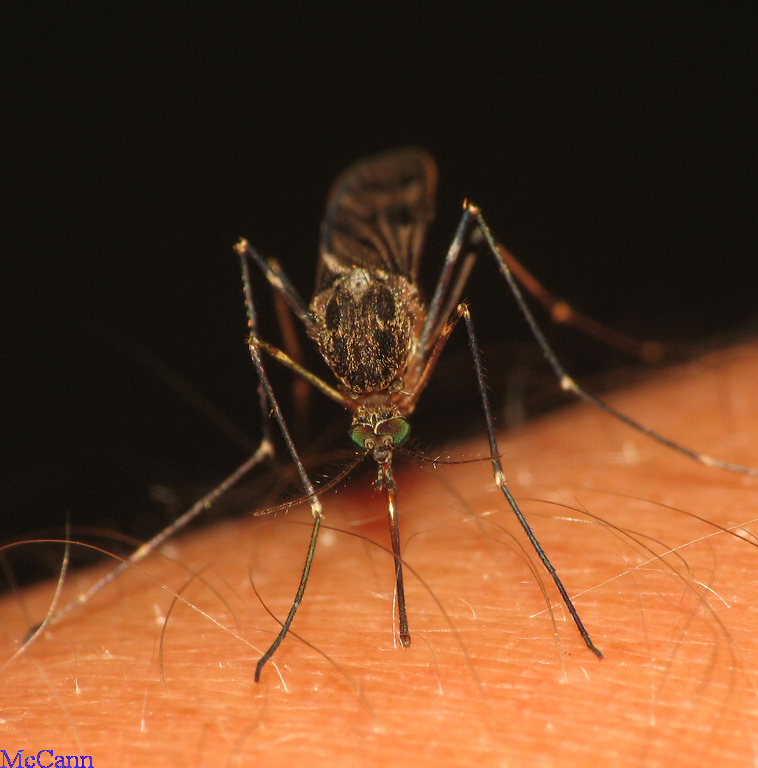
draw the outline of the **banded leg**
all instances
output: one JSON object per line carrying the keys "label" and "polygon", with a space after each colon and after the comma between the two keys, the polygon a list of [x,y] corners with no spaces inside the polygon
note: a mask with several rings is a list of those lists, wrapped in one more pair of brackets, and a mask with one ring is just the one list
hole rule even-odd
{"label": "banded leg", "polygon": [[[263,363],[260,346],[255,342],[258,338],[257,325],[257,316],[254,303],[249,266],[250,259],[262,269],[273,286],[283,294],[295,313],[303,319],[297,309],[299,298],[287,281],[282,280],[283,273],[270,271],[271,265],[264,261],[250,248],[248,243],[243,240],[236,247],[241,264],[250,338],[249,348],[255,369],[298,475],[302,486],[309,500],[314,523],[303,569],[294,600],[278,634],[271,645],[258,661],[255,674],[255,681],[259,682],[263,667],[276,651],[288,632],[303,597],[309,576],[323,517],[323,510],[320,501],[303,465],[286,424]],[[272,281],[272,274],[277,280]]]}
{"label": "banded leg", "polygon": [[457,314],[463,317],[466,326],[480,398],[484,414],[495,483],[502,492],[541,561],[553,580],[568,610],[586,645],[600,659],[604,658],[602,652],[594,645],[554,567],[536,537],[507,486],[505,475],[499,457],[500,453],[498,448],[493,419],[479,350],[473,323],[468,307],[463,303],[457,310]]}
{"label": "banded leg", "polygon": [[267,423],[268,410],[267,398],[263,387],[258,387],[259,398],[264,426],[264,433],[258,449],[226,479],[150,540],[143,544],[111,571],[72,601],[48,616],[39,624],[33,627],[27,635],[27,639],[38,633],[41,628],[54,625],[73,610],[85,604],[93,597],[117,578],[126,569],[139,563],[216,502],[224,494],[253,469],[264,461],[273,457],[274,449]]}
{"label": "banded leg", "polygon": [[517,282],[478,207],[470,202],[466,202],[454,239],[448,251],[442,273],[430,307],[430,313],[423,331],[422,338],[428,346],[433,343],[432,329],[438,326],[439,318],[433,317],[432,310],[438,313],[449,293],[448,284],[456,263],[464,251],[467,235],[476,228],[504,277],[520,311],[564,391],[568,391],[598,407],[614,418],[624,423],[653,440],[674,450],[704,465],[735,472],[758,478],[758,469],[718,459],[691,449],[649,428],[617,410],[579,385],[568,373],[557,357],[527,304]]}

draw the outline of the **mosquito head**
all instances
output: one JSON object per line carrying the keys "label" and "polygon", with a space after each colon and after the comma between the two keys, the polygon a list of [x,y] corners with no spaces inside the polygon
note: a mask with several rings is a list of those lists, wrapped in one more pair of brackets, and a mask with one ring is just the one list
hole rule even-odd
{"label": "mosquito head", "polygon": [[354,418],[349,434],[351,438],[359,447],[367,452],[372,452],[374,459],[381,464],[385,464],[389,462],[394,447],[402,442],[407,436],[410,430],[408,422],[396,411],[383,409],[379,411],[368,409],[360,409]]}

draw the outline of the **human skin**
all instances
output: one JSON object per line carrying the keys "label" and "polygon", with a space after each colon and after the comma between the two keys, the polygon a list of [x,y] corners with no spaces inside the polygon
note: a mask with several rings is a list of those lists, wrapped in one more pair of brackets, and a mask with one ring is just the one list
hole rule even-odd
{"label": "human skin", "polygon": [[[261,603],[281,618],[287,613],[299,578],[309,533],[307,506],[269,518],[244,517],[178,539],[39,637],[23,654],[11,659],[30,624],[45,615],[54,593],[53,583],[5,597],[0,612],[6,633],[0,699],[2,750],[92,755],[94,765],[380,765],[742,766],[756,763],[758,640],[758,550],[750,532],[758,515],[758,479],[702,466],[645,438],[588,405],[577,404],[501,436],[500,449],[510,487],[563,581],[604,660],[589,652],[497,488],[487,462],[433,466],[398,456],[395,460],[412,645],[401,648],[393,633],[393,572],[382,496],[357,477],[323,498],[327,518],[305,597],[288,637],[254,683],[255,665],[279,628]],[[607,397],[615,407],[692,448],[758,468],[757,346],[726,350],[661,374],[653,381]],[[67,575],[61,603],[84,589],[95,576],[86,572]],[[482,439],[448,449],[452,458],[487,456]],[[543,583],[556,621],[551,620],[539,583]],[[165,621],[176,591],[182,596]]]}

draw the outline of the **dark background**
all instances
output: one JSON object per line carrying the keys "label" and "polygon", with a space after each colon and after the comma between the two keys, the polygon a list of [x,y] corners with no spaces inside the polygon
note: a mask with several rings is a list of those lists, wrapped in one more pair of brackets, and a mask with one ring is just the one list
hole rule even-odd
{"label": "dark background", "polygon": [[[244,342],[245,321],[234,242],[244,234],[266,255],[277,256],[305,297],[310,298],[321,214],[330,182],[344,166],[367,153],[409,143],[427,147],[441,164],[438,216],[425,263],[431,285],[466,196],[480,203],[494,231],[547,285],[585,311],[616,327],[648,337],[711,344],[751,326],[757,295],[755,14],[696,4],[619,11],[572,4],[504,4],[498,15],[378,6],[369,12],[265,5],[161,4],[117,10],[110,3],[30,3],[24,17],[6,18],[2,57],[5,244],[2,256],[4,328],[2,438],[6,454],[0,495],[2,530],[7,537],[65,524],[113,527],[143,538],[181,505],[225,476],[247,453],[160,379],[155,365],[169,365],[251,437],[257,434],[255,378]],[[498,276],[486,264],[468,291],[486,350],[494,395],[501,398],[500,372],[521,350],[526,335]],[[444,373],[420,408],[413,432],[435,441],[462,433],[449,417],[460,394]],[[573,370],[589,373],[618,362],[590,341],[559,332],[552,335]],[[174,506],[149,498],[157,484],[181,496]],[[448,374],[466,342],[452,342]],[[339,415],[325,407],[319,417],[331,425]],[[271,305],[259,290],[264,314]]]}

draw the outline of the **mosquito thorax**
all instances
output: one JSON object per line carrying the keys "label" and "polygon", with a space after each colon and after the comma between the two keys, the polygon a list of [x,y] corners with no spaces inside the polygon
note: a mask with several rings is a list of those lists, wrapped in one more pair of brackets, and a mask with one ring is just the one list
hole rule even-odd
{"label": "mosquito thorax", "polygon": [[421,324],[422,308],[416,286],[404,276],[390,273],[384,270],[355,267],[347,270],[313,298],[310,309],[315,321],[312,333],[325,360],[341,383],[344,392],[351,397],[389,390],[397,386],[416,350],[416,335]]}

